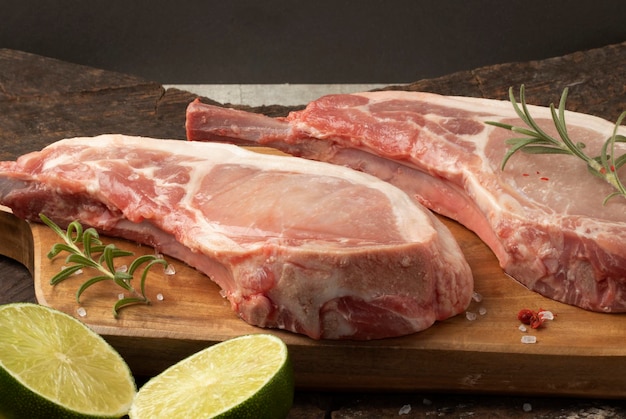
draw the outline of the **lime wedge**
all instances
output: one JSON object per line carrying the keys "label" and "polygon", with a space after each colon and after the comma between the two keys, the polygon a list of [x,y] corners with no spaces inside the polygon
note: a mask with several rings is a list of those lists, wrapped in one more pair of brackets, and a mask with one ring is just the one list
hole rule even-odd
{"label": "lime wedge", "polygon": [[235,338],[216,344],[198,352],[170,367],[147,382],[138,392],[129,413],[130,418],[138,419],[151,418],[212,418],[216,417],[253,418],[285,418],[292,406],[294,389],[293,373],[286,345],[277,337],[267,334],[253,334]]}
{"label": "lime wedge", "polygon": [[41,305],[26,303],[15,303],[0,306],[0,417],[12,418],[97,417],[121,417],[126,414],[136,393],[135,382],[127,365],[117,352],[101,337],[75,318],[56,310]]}

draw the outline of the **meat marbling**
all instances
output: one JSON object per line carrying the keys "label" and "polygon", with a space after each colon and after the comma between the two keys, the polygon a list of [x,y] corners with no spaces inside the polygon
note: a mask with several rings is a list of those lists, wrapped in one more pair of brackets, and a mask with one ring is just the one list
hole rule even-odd
{"label": "meat marbling", "polygon": [[[619,196],[603,206],[602,200],[613,191],[609,185],[588,173],[585,163],[571,156],[514,154],[503,171],[500,167],[506,148],[505,140],[515,134],[484,122],[497,121],[523,126],[510,102],[466,97],[450,97],[418,92],[384,91],[322,97],[301,110],[278,119],[192,102],[187,109],[187,135],[189,140],[255,143],[274,147],[294,155],[343,165],[372,174],[397,186],[419,199],[426,207],[458,221],[473,231],[492,249],[504,271],[532,290],[559,301],[600,312],[626,312],[626,200]],[[599,118],[579,113],[565,112],[571,138],[586,143],[588,155],[599,155],[600,144],[612,135],[614,124]],[[548,107],[529,106],[531,113],[546,130],[556,136]],[[619,174],[624,178],[626,166]]]}
{"label": "meat marbling", "polygon": [[187,262],[214,280],[240,317],[253,325],[285,329],[319,339],[372,339],[410,334],[464,311],[471,299],[473,284],[471,271],[451,233],[426,209],[402,191],[374,177],[341,167],[292,157],[263,155],[234,146],[111,135],[63,140],[11,162],[0,162],[0,203],[11,208],[16,216],[36,221],[41,212],[63,226],[76,218],[108,235],[119,236],[155,246],[158,250]]}

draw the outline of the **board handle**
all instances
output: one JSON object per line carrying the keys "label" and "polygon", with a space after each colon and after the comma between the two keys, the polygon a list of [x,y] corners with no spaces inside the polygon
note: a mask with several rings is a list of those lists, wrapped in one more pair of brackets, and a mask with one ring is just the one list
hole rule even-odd
{"label": "board handle", "polygon": [[15,260],[25,266],[32,275],[34,271],[34,241],[32,231],[29,223],[19,218],[12,214],[9,208],[0,206],[0,254]]}

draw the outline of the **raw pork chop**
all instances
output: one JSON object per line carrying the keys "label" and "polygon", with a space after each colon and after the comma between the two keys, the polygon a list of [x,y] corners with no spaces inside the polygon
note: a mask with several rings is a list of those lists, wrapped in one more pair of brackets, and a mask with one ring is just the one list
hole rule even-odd
{"label": "raw pork chop", "polygon": [[[610,186],[587,172],[585,163],[571,156],[515,154],[502,172],[500,167],[506,148],[505,139],[512,135],[509,131],[487,125],[484,121],[498,121],[523,126],[509,102],[465,97],[448,97],[425,93],[389,91],[324,97],[282,119],[278,119],[205,105],[197,101],[189,105],[187,112],[187,135],[190,140],[223,141],[265,144],[292,154],[347,166],[372,174],[392,183],[416,197],[430,209],[456,220],[475,232],[492,250],[507,273],[529,288],[555,300],[601,312],[626,312],[626,200],[619,196],[603,206],[602,199],[613,191]],[[566,117],[572,138],[585,142],[590,156],[599,155],[599,145],[612,134],[614,124],[592,116],[567,112]],[[531,112],[542,126],[554,126],[547,108],[530,106]]]}
{"label": "raw pork chop", "polygon": [[204,272],[216,282],[241,318],[254,325],[286,329],[316,338],[370,339],[402,335],[420,331],[467,308],[474,288],[470,270],[452,235],[431,213],[399,189],[371,176],[338,166],[290,157],[263,155],[228,145],[108,135],[64,140],[10,162],[0,162],[0,202],[25,219],[36,220],[41,212],[62,225],[76,219],[105,233],[150,244]]}

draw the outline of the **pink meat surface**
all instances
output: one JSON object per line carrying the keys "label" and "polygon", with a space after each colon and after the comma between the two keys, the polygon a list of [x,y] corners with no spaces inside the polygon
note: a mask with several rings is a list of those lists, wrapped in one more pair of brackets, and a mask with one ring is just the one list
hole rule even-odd
{"label": "pink meat surface", "polygon": [[239,317],[256,326],[287,329],[317,339],[370,339],[404,335],[426,329],[434,323],[462,312],[469,304],[473,290],[471,271],[451,233],[426,209],[399,189],[374,177],[342,167],[293,157],[263,155],[230,145],[154,139],[116,135],[63,140],[11,162],[0,162],[0,203],[11,208],[17,216],[36,222],[41,212],[63,226],[76,219],[106,234],[126,238],[154,246],[160,251],[182,260],[215,280]]}
{"label": "pink meat surface", "polygon": [[[254,143],[275,147],[293,155],[344,165],[374,175],[399,187],[420,200],[426,207],[458,221],[473,231],[492,249],[504,271],[530,289],[556,300],[599,312],[626,312],[626,201],[621,196],[604,205],[602,200],[614,190],[602,180],[589,174],[583,161],[571,156],[515,154],[502,171],[500,166],[507,147],[504,141],[514,135],[506,130],[487,125],[485,121],[497,121],[523,126],[509,102],[465,97],[451,97],[415,92],[384,91],[322,97],[301,110],[279,119],[206,105],[195,100],[187,109],[187,135],[190,140]],[[590,115],[568,112],[566,118],[571,137],[587,144],[588,155],[598,155],[602,143],[613,134],[614,124]],[[530,106],[531,113],[546,130],[556,135],[548,108]]]}

